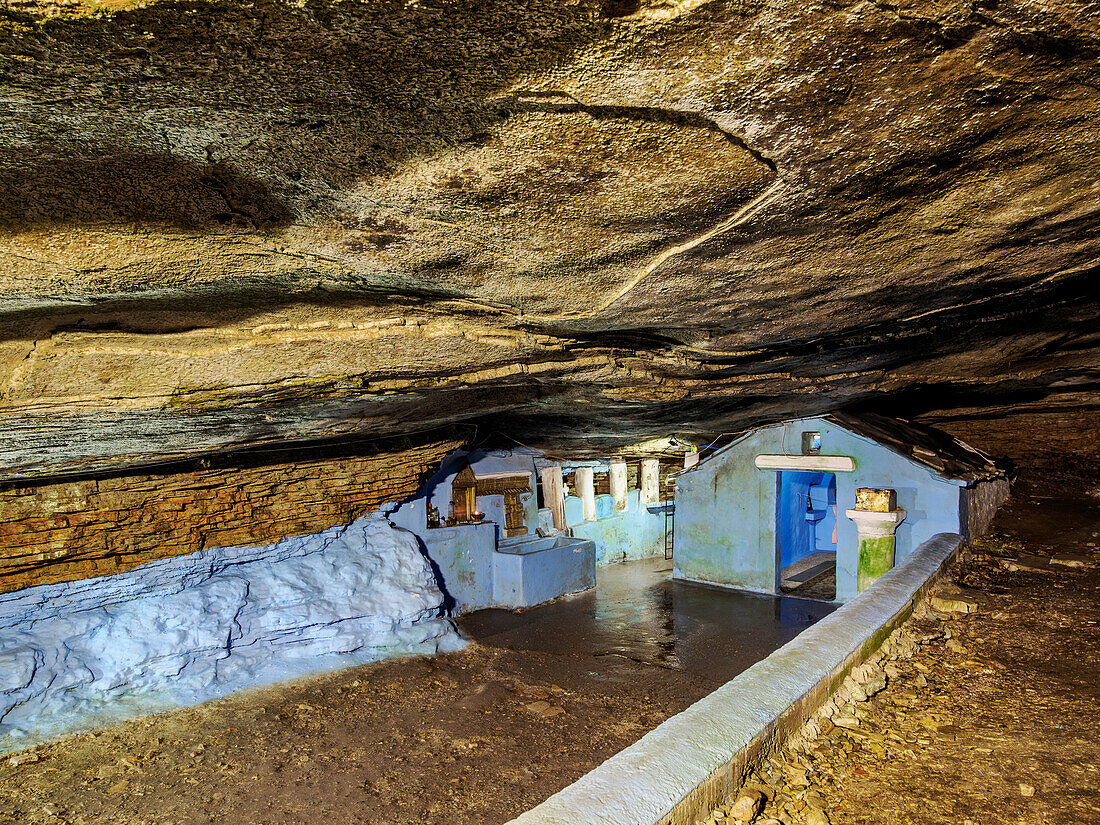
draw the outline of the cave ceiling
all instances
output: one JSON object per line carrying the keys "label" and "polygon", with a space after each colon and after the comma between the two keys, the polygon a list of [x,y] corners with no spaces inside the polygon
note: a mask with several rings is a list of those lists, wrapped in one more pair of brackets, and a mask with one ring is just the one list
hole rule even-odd
{"label": "cave ceiling", "polygon": [[94,471],[251,446],[418,432],[463,422],[478,439],[497,434],[549,449],[605,450],[672,433],[695,438],[786,417],[893,399],[893,412],[919,411],[938,399],[964,406],[1010,400],[1095,405],[1100,374],[1100,4],[1081,2],[789,2],[592,0],[349,2],[6,2],[0,24],[0,479]]}

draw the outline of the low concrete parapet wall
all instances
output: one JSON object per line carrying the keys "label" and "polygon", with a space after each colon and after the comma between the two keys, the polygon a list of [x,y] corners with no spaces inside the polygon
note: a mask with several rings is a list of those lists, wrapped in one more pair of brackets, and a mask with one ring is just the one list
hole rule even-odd
{"label": "low concrete parapet wall", "polygon": [[790,734],[798,730],[838,687],[848,673],[873,654],[896,627],[905,621],[961,545],[961,536],[942,532],[917,548],[904,562],[884,575],[867,590],[722,687],[664,723],[568,787],[511,822],[518,825],[688,825],[734,790],[758,761],[779,748]]}

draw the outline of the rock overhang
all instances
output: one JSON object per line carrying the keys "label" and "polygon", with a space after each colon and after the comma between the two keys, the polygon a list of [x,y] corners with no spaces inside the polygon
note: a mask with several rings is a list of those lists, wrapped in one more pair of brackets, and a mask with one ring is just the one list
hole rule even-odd
{"label": "rock overhang", "polygon": [[1095,9],[1088,5],[1001,5],[998,9],[768,6],[712,2],[605,7],[594,3],[363,4],[150,4],[90,18],[8,13],[0,33],[13,115],[3,128],[0,386],[8,478],[206,453],[264,443],[408,432],[463,420],[541,445],[603,450],[669,432],[718,433],[901,393],[955,391],[972,403],[1033,393],[1095,393],[1097,206],[1089,196],[1098,174]]}

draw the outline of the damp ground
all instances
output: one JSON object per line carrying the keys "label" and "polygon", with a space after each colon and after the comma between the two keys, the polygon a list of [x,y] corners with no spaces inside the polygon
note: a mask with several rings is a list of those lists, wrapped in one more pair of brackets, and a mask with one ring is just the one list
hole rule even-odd
{"label": "damp ground", "polygon": [[720,685],[758,661],[834,610],[835,606],[801,598],[760,596],[672,581],[672,562],[659,558],[608,566],[598,571],[598,588],[529,611],[481,610],[461,618],[460,625],[468,636],[493,647],[570,657],[617,658],[680,672]]}
{"label": "damp ground", "polygon": [[670,561],[656,559],[601,568],[598,589],[525,611],[482,611],[462,618],[461,627],[475,641],[460,653],[372,665],[252,692],[44,745],[0,762],[0,822],[136,825],[393,823],[484,825],[504,822],[535,805],[771,652],[834,608],[807,600],[746,595],[672,582]]}

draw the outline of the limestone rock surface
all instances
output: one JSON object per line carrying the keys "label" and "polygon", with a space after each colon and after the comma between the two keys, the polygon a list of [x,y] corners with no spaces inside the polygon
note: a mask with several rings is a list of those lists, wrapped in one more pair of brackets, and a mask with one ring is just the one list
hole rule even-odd
{"label": "limestone rock surface", "polygon": [[762,3],[751,0],[420,0],[416,2],[165,2],[56,5],[8,0],[0,27],[0,478],[73,473],[261,443],[419,430],[461,420],[541,443],[603,448],[669,432],[710,433],[904,391],[949,388],[973,401],[1076,392],[1096,404],[1100,237],[1100,5],[1062,0]]}

